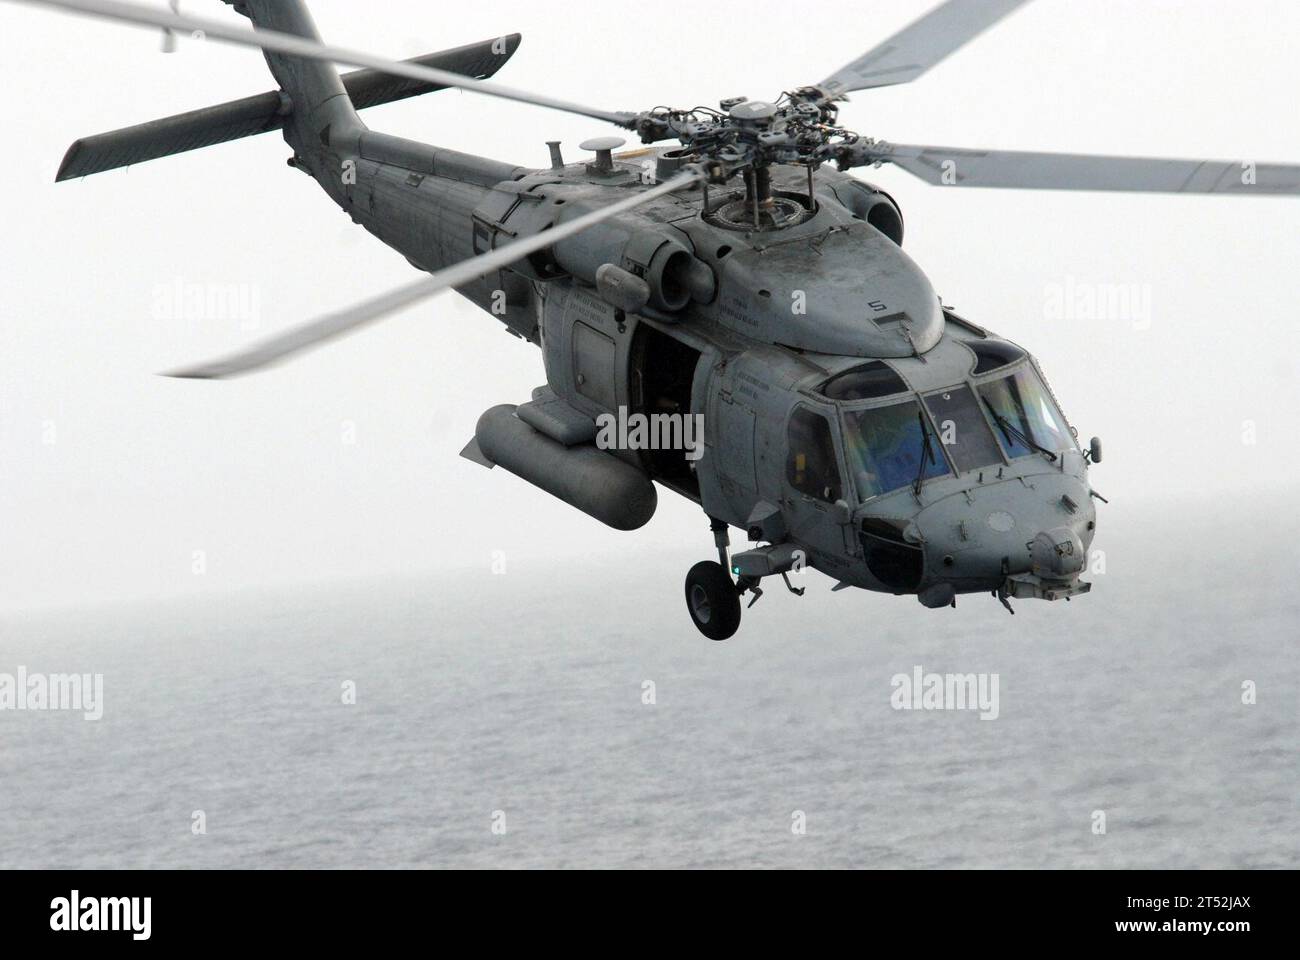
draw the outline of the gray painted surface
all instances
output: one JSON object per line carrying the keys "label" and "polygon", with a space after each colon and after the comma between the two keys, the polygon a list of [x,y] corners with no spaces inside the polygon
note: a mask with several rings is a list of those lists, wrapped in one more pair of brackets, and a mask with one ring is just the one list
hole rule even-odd
{"label": "gray painted surface", "polygon": [[[641,485],[612,482],[621,469],[695,499],[709,517],[783,545],[842,585],[921,596],[928,607],[977,591],[1052,599],[1088,590],[1079,578],[1096,523],[1085,457],[1071,437],[1051,451],[1015,450],[1012,433],[975,399],[985,383],[1037,367],[1028,355],[977,377],[971,345],[995,338],[945,311],[928,278],[902,249],[902,215],[892,197],[818,161],[805,167],[771,165],[772,211],[760,219],[756,195],[727,185],[691,188],[624,212],[457,290],[504,324],[510,333],[541,346],[550,392],[548,417],[530,408],[531,426],[496,407],[483,416],[473,450],[621,530],[640,526],[654,510]],[[267,62],[291,108],[281,122],[296,167],[311,175],[350,217],[422,270],[434,272],[633,197],[677,167],[663,149],[643,149],[610,156],[614,140],[592,141],[598,160],[531,170],[370,130],[360,120],[341,80],[328,63],[267,52]],[[950,391],[968,400],[963,424],[981,453],[965,464],[952,452],[952,469],[881,490],[853,458],[865,436],[848,436],[850,421]],[[599,415],[651,409],[665,400],[705,419],[705,454],[697,463],[630,450],[598,451],[583,437]],[[888,361],[899,390],[861,401],[826,397],[825,381],[873,359]],[[311,38],[317,36],[304,3],[242,0],[234,5],[262,27]],[[827,432],[813,471],[823,479],[820,491],[801,482],[809,455],[792,440],[795,423],[809,416]],[[962,3],[943,8],[972,35],[1017,5],[1006,2],[994,15],[962,13]],[[922,433],[944,434],[935,399],[915,406]],[[732,119],[743,124],[777,108],[756,102],[732,106]],[[675,372],[677,397],[647,395]],[[928,63],[956,48],[925,43]],[[622,284],[597,284],[598,275],[627,277]],[[860,62],[846,69],[869,86]],[[627,311],[629,290],[646,306]],[[950,459],[928,447],[919,458]],[[604,471],[610,481],[588,489]],[[584,468],[566,476],[566,462]]]}

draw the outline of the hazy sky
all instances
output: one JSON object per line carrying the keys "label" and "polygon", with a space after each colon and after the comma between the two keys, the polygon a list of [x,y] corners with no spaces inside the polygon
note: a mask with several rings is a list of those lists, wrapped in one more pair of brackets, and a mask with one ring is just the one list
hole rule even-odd
{"label": "hazy sky", "polygon": [[[499,469],[490,473],[457,457],[483,408],[526,399],[542,378],[541,355],[451,293],[285,367],[226,384],[165,380],[153,372],[202,358],[412,278],[410,265],[351,223],[310,180],[284,165],[289,149],[273,134],[70,183],[52,182],[61,157],[73,139],[271,88],[260,54],[190,41],[164,56],[156,33],[0,5],[7,117],[2,144],[7,173],[0,270],[0,609],[216,590],[348,576],[486,566],[497,549],[515,563],[603,555],[635,575],[638,559],[687,543],[704,559],[712,545],[699,509],[664,492],[653,523],[633,535],[613,532]],[[1107,459],[1093,474],[1097,490],[1127,503],[1220,496],[1227,521],[1235,499],[1293,486],[1300,457],[1294,441],[1300,201],[936,189],[889,168],[864,173],[898,198],[907,219],[907,246],[951,306],[1034,351],[1081,436],[1102,435]],[[856,94],[840,118],[864,134],[911,143],[1300,162],[1294,100],[1300,69],[1289,47],[1300,32],[1300,6],[1279,0],[1226,7],[1218,0],[1036,0],[914,85]],[[402,58],[520,30],[525,41],[499,80],[620,110],[703,103],[741,94],[762,99],[822,77],[930,7],[925,0],[831,3],[723,2],[684,12],[573,0],[563,7],[513,0],[457,5],[454,18],[425,2],[311,3],[325,40]],[[582,138],[610,132],[591,120],[445,91],[363,114],[373,128],[524,164],[546,165],[546,139],[561,139],[572,159]],[[237,316],[211,320],[201,309],[161,310],[190,288],[237,292]],[[240,21],[216,0],[186,0],[185,11]]]}

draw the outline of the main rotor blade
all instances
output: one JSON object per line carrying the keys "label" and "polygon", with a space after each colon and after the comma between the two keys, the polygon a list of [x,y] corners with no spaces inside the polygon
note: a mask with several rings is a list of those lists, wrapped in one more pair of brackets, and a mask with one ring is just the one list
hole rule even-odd
{"label": "main rotor blade", "polygon": [[608,219],[662,196],[685,188],[704,178],[701,171],[691,170],[654,187],[526,238],[458,263],[382,295],[279,334],[223,359],[163,374],[170,377],[205,379],[225,378],[258,369],[352,331],[447,289],[467,283],[507,266]]}
{"label": "main rotor blade", "polygon": [[319,43],[306,38],[265,29],[248,30],[233,27],[218,21],[147,8],[117,0],[10,0],[31,5],[46,6],[104,19],[132,23],[192,34],[200,31],[204,38],[253,47],[312,60],[369,68],[391,75],[464,89],[485,95],[541,106],[629,127],[635,118],[633,113],[606,111],[422,65],[375,56],[359,51]]}
{"label": "main rotor blade", "polygon": [[911,82],[1029,0],[948,0],[890,38],[845,66],[816,86],[829,93],[840,94],[865,89]]}
{"label": "main rotor blade", "polygon": [[866,151],[868,159],[893,164],[932,184],[970,187],[1244,195],[1300,195],[1300,165],[1255,163],[1250,161],[1213,161],[970,149],[879,143]]}

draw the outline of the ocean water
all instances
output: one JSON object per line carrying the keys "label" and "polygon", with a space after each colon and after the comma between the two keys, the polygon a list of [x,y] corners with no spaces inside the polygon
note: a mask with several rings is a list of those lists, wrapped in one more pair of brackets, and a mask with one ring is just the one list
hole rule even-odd
{"label": "ocean water", "polygon": [[[680,597],[685,561],[709,556],[707,535],[681,557],[640,556],[631,545],[619,564],[485,571],[144,605],[0,616],[0,669],[104,674],[104,717],[93,723],[74,713],[0,711],[0,867],[1300,867],[1297,542],[1296,517],[1265,509],[1227,525],[1213,510],[1117,510],[1093,594],[1066,604],[1020,602],[1012,618],[989,596],[962,598],[956,610],[926,611],[912,599],[830,591],[830,580],[808,573],[803,599],[773,584],[731,641],[715,644],[694,633]],[[998,674],[1000,712],[894,710],[891,677],[923,671]],[[1245,681],[1255,683],[1257,703],[1241,702]],[[191,831],[195,810],[204,812],[206,834]],[[350,681],[357,702],[342,703]]]}

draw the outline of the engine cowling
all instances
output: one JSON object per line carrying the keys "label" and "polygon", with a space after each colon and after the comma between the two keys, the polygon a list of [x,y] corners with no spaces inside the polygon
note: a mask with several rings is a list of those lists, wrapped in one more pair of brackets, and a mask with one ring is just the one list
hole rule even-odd
{"label": "engine cowling", "polygon": [[[603,221],[574,236],[558,241],[548,250],[522,260],[510,269],[530,279],[547,280],[566,273],[588,284],[597,285],[599,271],[608,265],[648,285],[647,308],[670,315],[683,309],[692,301],[709,303],[716,293],[716,279],[710,266],[696,256],[684,235],[669,225],[634,213],[628,213]],[[477,253],[509,242],[509,238],[535,235],[599,209],[625,196],[622,192],[609,197],[592,192],[591,185],[561,184],[535,184],[526,179],[497,185],[474,209],[474,248]],[[625,301],[628,284],[624,282],[620,299]]]}
{"label": "engine cowling", "polygon": [[565,272],[591,283],[596,283],[598,273],[608,264],[644,281],[649,289],[648,305],[661,312],[674,313],[684,309],[690,301],[707,302],[714,296],[715,280],[712,272],[668,226],[630,217],[613,219],[556,244],[551,250],[555,261]]}
{"label": "engine cowling", "polygon": [[900,207],[890,195],[871,184],[855,180],[848,180],[826,185],[822,189],[830,194],[832,198],[855,216],[873,226],[897,245],[902,247],[904,232],[904,222]]}

